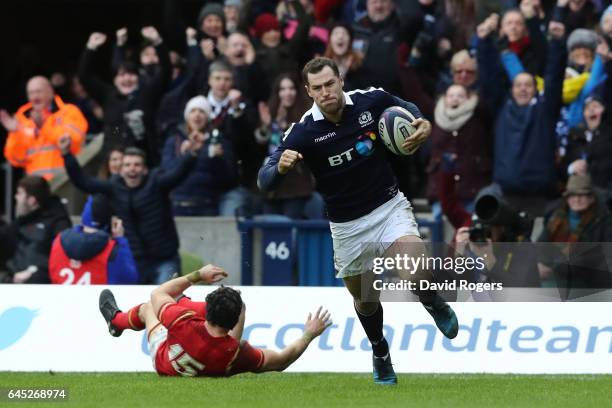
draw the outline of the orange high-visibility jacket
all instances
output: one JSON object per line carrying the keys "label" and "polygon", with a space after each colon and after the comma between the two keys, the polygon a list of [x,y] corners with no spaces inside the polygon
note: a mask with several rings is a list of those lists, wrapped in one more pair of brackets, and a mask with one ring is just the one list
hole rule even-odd
{"label": "orange high-visibility jacket", "polygon": [[41,128],[38,130],[34,122],[28,114],[33,105],[29,102],[18,109],[15,117],[19,124],[18,129],[9,133],[4,150],[5,157],[14,167],[24,167],[27,175],[39,175],[49,180],[63,169],[64,164],[62,156],[57,144],[62,135],[69,135],[72,141],[71,148],[71,153],[76,155],[81,149],[88,126],[86,119],[78,108],[74,105],[64,103],[59,96],[55,96],[55,103],[57,108],[44,122]]}

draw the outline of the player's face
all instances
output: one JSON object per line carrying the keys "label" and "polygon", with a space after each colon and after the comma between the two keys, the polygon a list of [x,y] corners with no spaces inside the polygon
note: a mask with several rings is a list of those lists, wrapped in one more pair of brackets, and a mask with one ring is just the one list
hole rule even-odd
{"label": "player's face", "polygon": [[34,210],[34,204],[36,200],[33,196],[28,196],[27,193],[23,187],[18,187],[15,196],[16,206],[15,207],[16,216],[23,216],[29,213]]}
{"label": "player's face", "polygon": [[123,157],[123,153],[120,151],[115,150],[111,152],[108,163],[108,166],[110,174],[114,175],[115,174],[119,174],[121,170],[122,161]]}
{"label": "player's face", "polygon": [[40,110],[44,108],[47,108],[53,99],[53,90],[50,84],[46,79],[39,77],[35,77],[28,82],[26,90],[29,102],[33,105],[34,109]]}
{"label": "player's face", "polygon": [[536,94],[536,89],[533,76],[527,73],[521,73],[514,79],[512,89],[512,96],[514,100],[519,106],[523,106],[527,105]]}
{"label": "player's face", "polygon": [[581,48],[576,48],[570,52],[569,58],[574,64],[588,68],[590,68],[593,63],[594,58],[594,54],[592,50],[587,48],[579,47]]}
{"label": "player's face", "polygon": [[216,15],[211,14],[204,18],[202,22],[201,29],[204,33],[208,35],[209,37],[216,38],[220,37],[223,33],[223,23],[220,17]]}
{"label": "player's face", "polygon": [[146,175],[147,171],[143,158],[141,156],[133,155],[124,155],[122,161],[121,172],[121,176],[125,182],[128,187],[133,188],[140,186],[145,175]]}
{"label": "player's face", "polygon": [[464,87],[458,85],[454,85],[449,87],[445,95],[445,103],[446,107],[452,109],[456,108],[460,105],[467,100],[467,93]]}
{"label": "player's face", "polygon": [[453,82],[457,84],[462,85],[466,87],[471,87],[475,82],[477,78],[477,69],[476,62],[472,59],[470,59],[458,64],[454,67],[452,72],[453,76]]}
{"label": "player's face", "polygon": [[195,130],[202,130],[206,125],[208,120],[206,113],[202,109],[194,108],[188,113],[187,120],[190,129]]}
{"label": "player's face", "polygon": [[335,28],[334,28],[330,36],[330,46],[334,54],[339,56],[343,56],[348,52],[350,44],[350,35],[346,28],[340,26]]}
{"label": "player's face", "polygon": [[233,85],[233,80],[232,73],[228,71],[215,71],[210,74],[209,81],[209,85],[213,94],[216,98],[220,100],[225,99],[229,93]]}
{"label": "player's face", "polygon": [[154,47],[152,46],[147,46],[141,51],[140,56],[140,61],[141,65],[145,66],[158,64],[159,63],[159,59],[156,51]]}
{"label": "player's face", "polygon": [[585,106],[584,111],[584,117],[587,124],[590,129],[598,127],[601,122],[602,117],[605,107],[598,101],[592,101]]}
{"label": "player's face", "polygon": [[590,194],[572,194],[567,197],[567,203],[569,207],[572,211],[580,213],[586,211],[594,202],[594,197]]}
{"label": "player's face", "polygon": [[329,66],[325,66],[321,71],[315,74],[311,73],[308,74],[308,83],[306,87],[308,94],[314,101],[322,113],[335,114],[344,106],[343,87],[343,83],[342,79],[335,75],[334,71]]}
{"label": "player's face", "polygon": [[368,15],[371,21],[375,23],[380,22],[384,20],[390,16],[394,9],[394,3],[390,0],[368,0],[366,4],[367,10]]}
{"label": "player's face", "polygon": [[139,78],[137,74],[120,69],[115,76],[114,83],[116,87],[122,95],[128,95],[135,91],[138,86],[138,82]]}
{"label": "player's face", "polygon": [[294,105],[297,93],[295,85],[291,79],[285,77],[280,83],[279,94],[279,98],[281,106],[285,108],[290,108]]}
{"label": "player's face", "polygon": [[509,12],[504,16],[501,24],[502,28],[502,33],[506,35],[509,41],[513,42],[518,40],[524,37],[526,33],[525,22],[523,17],[520,12]]}

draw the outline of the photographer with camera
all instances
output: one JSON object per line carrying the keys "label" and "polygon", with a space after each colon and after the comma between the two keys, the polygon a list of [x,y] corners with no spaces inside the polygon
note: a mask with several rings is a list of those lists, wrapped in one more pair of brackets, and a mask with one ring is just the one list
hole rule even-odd
{"label": "photographer with camera", "polygon": [[465,256],[478,257],[484,259],[485,269],[475,272],[475,276],[470,277],[474,281],[500,282],[506,287],[540,287],[540,281],[537,268],[537,254],[529,238],[532,228],[533,222],[526,213],[516,211],[507,204],[503,198],[500,187],[494,184],[481,190],[476,199],[475,208],[471,227],[464,226],[458,229],[455,239],[455,246],[457,253]]}
{"label": "photographer with camera", "polygon": [[606,259],[604,243],[612,241],[612,219],[603,199],[603,195],[594,189],[589,174],[570,176],[563,199],[559,200],[553,211],[546,217],[544,229],[539,237],[538,242],[566,243],[568,245],[551,245],[548,250],[540,254],[538,266],[542,280],[556,280],[556,286],[562,288],[612,288],[612,279]]}

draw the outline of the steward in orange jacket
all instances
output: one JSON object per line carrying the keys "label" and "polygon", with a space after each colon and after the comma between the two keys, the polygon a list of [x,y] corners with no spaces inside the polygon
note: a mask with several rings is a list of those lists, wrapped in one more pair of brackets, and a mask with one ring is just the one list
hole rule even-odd
{"label": "steward in orange jacket", "polygon": [[63,170],[64,165],[62,156],[57,144],[62,135],[69,135],[72,141],[71,146],[71,153],[76,154],[80,151],[88,126],[86,119],[77,107],[71,104],[65,104],[59,96],[54,96],[53,88],[47,79],[43,77],[34,77],[28,82],[27,89],[29,102],[20,108],[13,118],[4,111],[0,112],[0,121],[9,132],[4,151],[5,158],[15,167],[24,167],[27,175],[37,175],[49,180]]}

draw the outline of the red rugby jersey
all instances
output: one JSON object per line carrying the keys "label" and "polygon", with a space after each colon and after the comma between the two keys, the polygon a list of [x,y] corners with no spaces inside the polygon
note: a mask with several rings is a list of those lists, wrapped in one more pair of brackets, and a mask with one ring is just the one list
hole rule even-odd
{"label": "red rugby jersey", "polygon": [[209,334],[205,326],[205,319],[191,310],[174,303],[169,303],[161,307],[159,317],[160,321],[168,330],[168,337],[160,346],[155,357],[155,365],[157,372],[161,375],[178,376],[228,376],[247,371],[257,371],[263,363],[263,351],[255,348],[245,341],[239,341],[228,335],[221,337],[214,337]]}

